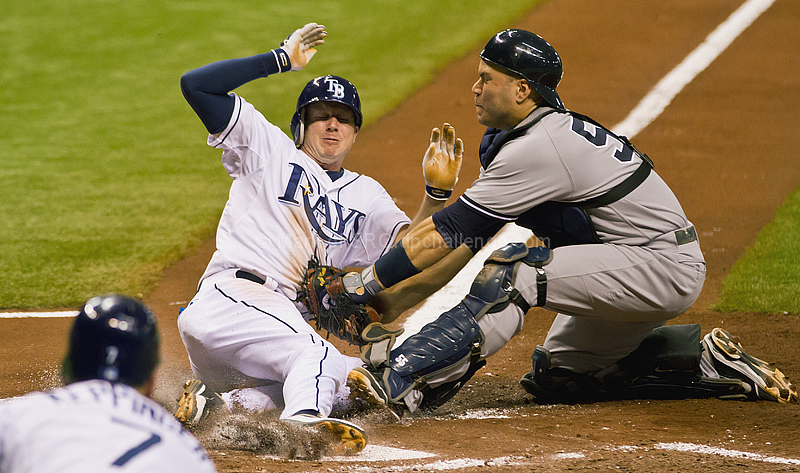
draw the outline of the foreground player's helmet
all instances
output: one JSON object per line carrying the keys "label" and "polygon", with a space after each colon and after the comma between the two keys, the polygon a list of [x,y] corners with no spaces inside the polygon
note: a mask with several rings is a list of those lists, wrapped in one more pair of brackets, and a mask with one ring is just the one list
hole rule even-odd
{"label": "foreground player's helmet", "polygon": [[304,135],[304,108],[308,105],[315,102],[337,102],[348,106],[353,110],[355,117],[355,126],[360,128],[363,120],[359,95],[354,85],[345,79],[334,75],[326,75],[314,79],[308,82],[298,97],[296,109],[291,121],[291,130],[295,143],[298,147],[303,143]]}
{"label": "foreground player's helmet", "polygon": [[480,57],[486,62],[510,71],[525,78],[531,86],[550,106],[560,109],[565,109],[564,105],[556,91],[557,86],[562,78],[563,70],[561,58],[551,45],[539,36],[526,30],[514,29],[508,29],[497,34],[489,41],[481,52]]}
{"label": "foreground player's helmet", "polygon": [[85,303],[77,315],[71,331],[68,349],[62,368],[63,379],[68,383],[93,379],[103,379],[113,382],[120,382],[136,387],[144,385],[159,362],[159,338],[153,314],[145,305],[127,296],[112,294],[92,298]]}

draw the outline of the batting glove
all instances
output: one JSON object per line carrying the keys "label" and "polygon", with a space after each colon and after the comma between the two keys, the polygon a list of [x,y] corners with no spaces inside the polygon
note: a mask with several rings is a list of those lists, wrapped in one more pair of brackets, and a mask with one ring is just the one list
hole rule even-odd
{"label": "batting glove", "polygon": [[429,146],[423,158],[423,173],[426,185],[426,192],[428,196],[436,200],[447,200],[450,196],[458,178],[462,163],[463,147],[463,140],[455,138],[455,130],[450,124],[445,123],[441,132],[438,128],[433,128]]}
{"label": "batting glove", "polygon": [[324,26],[313,23],[309,23],[293,32],[286,40],[282,42],[280,49],[287,55],[290,62],[290,71],[296,71],[300,70],[308,64],[317,51],[315,47],[324,43],[324,39],[327,35]]}

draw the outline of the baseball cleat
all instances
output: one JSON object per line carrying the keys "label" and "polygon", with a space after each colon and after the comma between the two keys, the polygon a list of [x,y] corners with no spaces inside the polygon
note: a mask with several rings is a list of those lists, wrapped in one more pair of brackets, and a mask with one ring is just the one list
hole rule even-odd
{"label": "baseball cleat", "polygon": [[224,405],[223,399],[216,393],[207,389],[207,388],[200,380],[194,379],[185,382],[184,390],[178,401],[178,408],[173,416],[186,427],[197,425],[200,421],[207,413]]}
{"label": "baseball cleat", "polygon": [[784,403],[798,402],[798,393],[796,389],[781,371],[768,363],[746,353],[736,337],[721,328],[715,328],[705,336],[702,342],[717,372],[724,378],[733,378],[743,380],[751,388],[750,398],[767,400]]}
{"label": "baseball cleat", "polygon": [[310,414],[296,414],[282,420],[285,422],[297,426],[316,429],[331,436],[336,440],[332,446],[333,451],[337,455],[354,455],[362,451],[365,447],[367,443],[367,434],[362,428],[350,422],[340,419],[317,416]]}
{"label": "baseball cleat", "polygon": [[347,381],[347,385],[350,389],[350,397],[364,401],[371,406],[377,408],[382,408],[388,406],[389,402],[388,396],[381,383],[375,375],[365,368],[357,367],[349,372]]}
{"label": "baseball cleat", "polygon": [[381,382],[372,372],[365,368],[361,367],[356,367],[348,373],[347,385],[350,390],[350,399],[355,401],[365,403],[369,408],[388,412],[395,421],[400,421],[405,410],[405,406],[401,404],[395,404],[389,401],[389,398]]}

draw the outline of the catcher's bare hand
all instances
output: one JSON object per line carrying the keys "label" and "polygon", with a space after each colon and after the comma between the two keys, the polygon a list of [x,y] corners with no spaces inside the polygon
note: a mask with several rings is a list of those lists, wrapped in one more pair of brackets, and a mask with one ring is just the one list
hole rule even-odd
{"label": "catcher's bare hand", "polygon": [[309,23],[293,32],[280,46],[288,55],[291,63],[291,70],[296,71],[300,70],[308,64],[317,51],[315,47],[324,43],[324,39],[327,35],[324,26],[313,23]]}
{"label": "catcher's bare hand", "polygon": [[423,173],[428,194],[432,198],[439,200],[446,200],[457,182],[462,163],[462,158],[464,146],[462,140],[456,138],[455,129],[449,124],[445,122],[441,132],[437,127],[432,130],[430,144],[423,158]]}

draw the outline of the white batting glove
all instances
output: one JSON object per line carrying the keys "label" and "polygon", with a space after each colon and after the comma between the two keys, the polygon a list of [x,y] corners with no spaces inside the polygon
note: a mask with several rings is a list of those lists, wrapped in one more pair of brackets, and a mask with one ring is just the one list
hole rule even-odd
{"label": "white batting glove", "polygon": [[324,38],[328,36],[324,26],[313,23],[309,23],[293,32],[285,41],[281,43],[281,48],[288,56],[292,71],[297,71],[306,66],[317,51],[315,47],[324,43]]}
{"label": "white batting glove", "polygon": [[437,128],[433,129],[429,146],[423,158],[423,173],[426,185],[426,192],[429,197],[438,200],[447,200],[450,196],[454,187],[457,182],[462,163],[462,158],[464,146],[462,140],[455,137],[455,130],[450,124],[444,123],[442,132]]}

